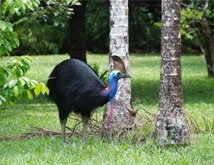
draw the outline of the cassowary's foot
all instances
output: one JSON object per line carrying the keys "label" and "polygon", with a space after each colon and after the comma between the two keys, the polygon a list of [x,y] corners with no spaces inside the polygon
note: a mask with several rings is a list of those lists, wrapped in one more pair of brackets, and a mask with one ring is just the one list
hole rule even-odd
{"label": "cassowary's foot", "polygon": [[82,117],[83,126],[82,129],[82,143],[85,144],[87,139],[87,126],[89,119],[88,117]]}
{"label": "cassowary's foot", "polygon": [[66,135],[65,137],[66,125],[67,119],[62,120],[60,121],[61,125],[62,137],[62,143],[66,143]]}

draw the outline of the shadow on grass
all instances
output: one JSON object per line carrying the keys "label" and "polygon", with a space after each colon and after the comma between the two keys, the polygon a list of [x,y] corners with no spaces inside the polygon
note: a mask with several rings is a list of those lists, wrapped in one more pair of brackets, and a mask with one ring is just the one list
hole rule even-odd
{"label": "shadow on grass", "polygon": [[[192,78],[190,79],[184,79],[183,82],[183,90],[185,103],[214,103],[214,79],[205,78],[203,79]],[[148,104],[153,105],[158,104],[159,90],[159,80],[153,80],[149,81],[149,80],[136,79],[136,80],[132,82],[132,95],[133,101],[136,97],[137,98],[144,104]]]}
{"label": "shadow on grass", "polygon": [[[213,103],[214,101],[214,79],[213,79],[205,77],[203,78],[184,78],[183,81],[183,90],[185,103]],[[142,104],[151,105],[157,105],[158,103],[159,89],[159,80],[151,79],[152,80],[144,79],[133,79],[132,82],[132,98],[134,102],[136,98],[140,100]],[[46,96],[41,96],[43,95],[36,97],[32,100],[31,101],[24,99],[20,101],[20,104],[24,104],[25,105],[30,103],[31,104],[41,104],[54,103]]]}

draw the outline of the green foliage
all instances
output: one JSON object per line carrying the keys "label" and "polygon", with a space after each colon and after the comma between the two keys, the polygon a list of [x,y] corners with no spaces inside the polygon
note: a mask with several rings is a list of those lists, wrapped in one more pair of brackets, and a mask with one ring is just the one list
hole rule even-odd
{"label": "green foliage", "polygon": [[[181,11],[181,17],[180,32],[184,40],[183,41],[182,47],[183,51],[189,52],[201,52],[200,48],[204,43],[202,24],[203,10],[205,1],[192,0],[190,1],[183,1]],[[214,10],[213,5],[214,7],[214,1],[210,0],[212,1],[209,1],[209,6],[206,12],[207,12],[207,18],[210,28],[214,33]],[[155,21],[154,26],[161,27],[161,22],[156,22]]]}
{"label": "green foliage", "polygon": [[[46,54],[55,53],[57,54],[63,47],[67,45],[66,36],[67,38],[68,29],[69,29],[66,23],[64,26],[58,25],[57,27],[52,24],[54,23],[45,22],[41,19],[32,17],[24,17],[25,20],[15,26],[15,30],[19,35],[20,43],[21,41],[20,47],[16,49],[13,53],[14,54],[21,54],[19,55],[26,54],[34,54],[32,55],[39,54]],[[65,17],[64,20],[60,20],[62,24],[65,23]]]}
{"label": "green foliage", "polygon": [[[52,54],[63,53],[68,52],[69,48],[69,35],[72,35],[72,32],[69,32],[69,21],[68,17],[72,17],[72,13],[70,16],[68,13],[67,6],[71,7],[71,13],[73,12],[72,9],[73,1],[72,5],[68,5],[62,3],[64,5],[59,5],[60,3],[56,3],[50,4],[43,0],[36,13],[23,15],[21,16],[21,20],[16,21],[14,28],[19,35],[20,43],[21,43],[19,48],[14,50],[14,54]],[[160,20],[160,7],[150,8],[141,3],[139,4],[133,0],[134,5],[130,8],[129,23],[129,41],[130,52],[136,52],[143,51],[145,52],[152,51],[156,52],[160,50],[160,29],[152,24]],[[91,0],[87,2],[86,17],[86,38],[87,50],[94,52],[108,52],[109,46],[109,5],[108,1],[103,1]]]}
{"label": "green foliage", "polygon": [[107,69],[105,70],[99,65],[96,63],[92,65],[92,67],[94,70],[98,75],[102,81],[106,84],[108,83],[108,70]]}
{"label": "green foliage", "polygon": [[86,17],[86,38],[87,48],[89,51],[96,52],[106,52],[108,51],[109,43],[109,9],[108,5],[109,5],[106,1],[102,1],[92,0],[87,2]]}
{"label": "green foliage", "polygon": [[[194,36],[195,31],[196,30],[191,27],[191,23],[196,22],[200,23],[200,22],[202,18],[203,12],[202,12],[198,10],[185,7],[181,9],[181,21],[180,32],[183,37],[187,39],[191,39],[192,40]],[[161,26],[161,22],[156,22],[155,21],[154,26],[156,26],[160,28]]]}
{"label": "green foliage", "polygon": [[22,1],[20,0],[11,1],[7,0],[5,1],[1,0],[0,3],[0,39],[1,37],[0,44],[0,57],[1,57],[6,54],[10,54],[8,53],[11,52],[13,48],[15,48],[19,46],[19,42],[17,36],[17,35],[13,30],[13,25],[12,23],[8,21],[11,16],[15,14],[19,15],[20,13],[19,9],[21,10],[25,10],[23,9],[24,7],[26,11],[26,3],[22,4]]}
{"label": "green foliage", "polygon": [[[144,51],[142,52],[151,51],[160,51],[160,29],[152,24],[160,20],[160,8],[156,7],[151,10],[149,7],[143,4],[136,1],[130,1],[132,4],[129,11],[129,45],[130,51],[135,52]],[[87,48],[88,50],[96,53],[99,52],[108,52],[109,46],[109,3],[106,1],[102,1],[92,0],[87,2],[86,19],[86,32]]]}
{"label": "green foliage", "polygon": [[58,26],[65,26],[65,21],[61,21],[65,19],[62,18],[65,17],[68,19],[73,13],[73,6],[75,5],[77,6],[81,4],[77,1],[79,0],[42,0],[42,4],[43,3],[39,8],[42,12],[41,12],[37,15],[36,15],[37,17],[42,16],[44,21],[47,21],[53,23],[53,25],[57,27]]}
{"label": "green foliage", "polygon": [[15,48],[19,46],[19,41],[17,37],[17,35],[13,30],[13,25],[9,22],[4,21],[0,20],[0,39],[1,37],[0,44],[0,57],[1,57],[5,54],[9,54],[9,52],[11,52],[13,48]]}
{"label": "green foliage", "polygon": [[160,21],[160,8],[157,4],[157,7],[153,8],[152,9],[142,3],[143,4],[139,4],[135,3],[137,4],[133,4],[132,8],[129,13],[129,36],[130,51],[139,53],[140,52],[159,52],[160,48],[160,28],[154,26],[154,23]]}
{"label": "green foliage", "polygon": [[20,0],[12,0],[14,1],[8,0],[1,0],[0,3],[0,39],[1,37],[0,44],[0,57],[2,57],[4,55],[9,54],[12,50],[13,48],[17,48],[19,45],[19,41],[17,35],[13,30],[13,25],[10,21],[11,17],[15,15],[19,15],[28,11],[29,10],[33,11],[34,9],[38,7],[40,1],[38,0],[24,0],[26,1]]}
{"label": "green foliage", "polygon": [[[13,103],[20,98],[25,97],[29,99],[33,98],[32,90],[37,97],[40,94],[48,94],[49,90],[44,83],[29,79],[29,78],[25,77],[26,72],[30,69],[31,62],[31,58],[27,56],[22,57],[14,57],[10,59],[6,64],[0,65],[0,106],[4,103]],[[18,24],[25,20],[25,17],[23,17],[14,23],[12,23],[14,17],[18,18],[18,16],[27,12],[31,12],[31,14],[39,7],[40,1],[38,0],[1,0],[0,11],[0,57],[7,55],[11,52],[13,48],[17,48],[19,45],[19,41],[17,35],[14,31],[13,24]],[[47,5],[47,9],[53,11],[54,16],[58,16],[57,12],[66,13],[67,15],[71,14],[72,10],[71,5],[79,5],[78,0],[63,0],[59,1],[55,0],[42,1]],[[41,10],[38,14],[43,17],[47,10]],[[58,27],[58,22],[54,24]]]}
{"label": "green foliage", "polygon": [[[44,83],[40,83],[34,80],[28,79],[30,78],[25,77],[26,72],[30,69],[31,61],[30,57],[24,56],[26,57],[14,57],[10,59],[6,64],[0,65],[0,106],[4,103],[8,103],[12,104],[18,99],[22,97],[26,97],[30,99],[34,98],[31,92],[32,89],[37,89],[35,93],[37,95],[42,92],[44,94],[49,92],[48,88],[46,87]],[[9,0],[4,0],[6,1],[1,1],[0,11],[0,39],[1,37],[0,44],[0,58],[4,55],[8,54],[15,48],[19,46],[19,41],[16,34],[13,30],[13,25],[10,21],[11,17],[15,15],[19,15],[28,11],[29,10],[34,11],[38,7],[40,0],[17,0],[13,1]]]}
{"label": "green foliage", "polygon": [[35,81],[30,79],[26,77],[25,76],[30,67],[32,60],[29,56],[24,56],[22,57],[12,57],[6,64],[0,65],[0,105],[4,103],[10,103],[10,104],[14,103],[17,99],[25,97],[29,99],[33,99],[33,91],[34,89],[34,93],[37,97],[40,93],[44,94],[48,94],[49,90],[44,83]]}
{"label": "green foliage", "polygon": [[68,22],[73,13],[73,6],[81,4],[76,0],[41,0],[41,4],[38,8],[37,12],[21,16],[19,20],[15,22],[15,31],[19,34],[19,38],[22,45],[12,53],[17,54],[49,54],[58,53],[63,50],[65,53],[68,48],[68,35],[69,31]]}
{"label": "green foliage", "polygon": [[[205,1],[193,1],[190,3],[189,1],[189,3],[187,2],[183,8],[181,10],[181,34],[182,34],[184,38],[192,40],[195,36],[200,37],[200,35],[202,35],[203,31],[201,26],[203,15],[203,10]],[[214,32],[214,26],[213,22],[214,18],[214,13],[213,15],[214,10],[213,5],[214,7],[214,1],[210,1],[209,6],[210,7],[206,10],[207,16],[206,16],[210,27]]]}
{"label": "green foliage", "polygon": [[21,15],[23,13],[27,12],[29,10],[34,11],[37,7],[38,9],[38,6],[40,2],[39,0],[7,0],[3,1],[2,7],[2,11],[1,15],[4,15],[4,17],[11,17],[16,14],[17,15]]}
{"label": "green foliage", "polygon": [[195,9],[187,8],[183,8],[181,11],[181,35],[187,39],[191,39],[192,40],[194,36],[195,32],[195,30],[192,26],[193,21],[195,25],[196,22],[200,23],[201,20],[203,15],[203,12],[199,10]]}

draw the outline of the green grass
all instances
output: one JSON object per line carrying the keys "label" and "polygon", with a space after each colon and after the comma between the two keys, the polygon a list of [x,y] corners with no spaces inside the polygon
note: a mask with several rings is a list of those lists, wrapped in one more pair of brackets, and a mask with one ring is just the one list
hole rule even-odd
{"label": "green grass", "polygon": [[[208,129],[205,133],[195,134],[192,135],[192,144],[186,147],[163,149],[158,147],[155,141],[149,137],[152,130],[151,125],[147,125],[143,128],[135,131],[131,134],[132,138],[127,138],[120,141],[116,140],[108,140],[95,135],[90,135],[86,145],[81,143],[81,137],[75,136],[68,138],[68,144],[62,145],[60,137],[52,138],[39,138],[26,140],[6,141],[0,141],[0,164],[4,165],[19,164],[112,164],[168,164],[214,164],[214,137],[212,128],[214,123],[214,79],[207,78],[206,67],[203,57],[199,56],[184,56],[182,59],[182,72],[184,99],[184,105],[185,111],[196,119],[199,125],[202,130]],[[22,133],[29,132],[32,126],[39,127],[55,131],[60,131],[60,126],[56,106],[49,101],[43,96],[30,101],[22,100],[13,107],[8,106],[4,107],[0,107],[0,136],[7,135],[18,135]],[[146,55],[142,56],[136,55],[131,55],[132,97],[136,108],[139,109],[139,117],[144,115],[143,109],[156,113],[158,109],[158,99],[160,72],[160,57],[156,55],[152,56]],[[32,68],[28,76],[34,79],[46,81],[49,74],[55,65],[64,59],[68,58],[68,56],[63,55],[55,56],[34,56]],[[88,55],[88,61],[90,64],[97,63],[101,65],[104,69],[108,69],[108,57],[105,55]],[[96,111],[95,117],[101,118],[103,109],[102,108]],[[142,137],[143,141],[139,142],[133,138],[135,136],[138,138]],[[68,126],[73,127],[73,121],[69,119]],[[140,104],[135,100],[140,100]]]}

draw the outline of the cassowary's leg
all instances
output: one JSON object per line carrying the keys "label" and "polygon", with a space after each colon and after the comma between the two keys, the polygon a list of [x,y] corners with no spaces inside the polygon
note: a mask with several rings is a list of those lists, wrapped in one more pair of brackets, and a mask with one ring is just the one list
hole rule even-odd
{"label": "cassowary's leg", "polygon": [[65,143],[66,142],[66,138],[65,134],[66,130],[66,125],[67,119],[63,119],[65,120],[60,120],[61,125],[62,137],[62,142]]}
{"label": "cassowary's leg", "polygon": [[82,131],[82,142],[85,143],[87,138],[87,126],[89,119],[89,117],[82,117],[83,126]]}

